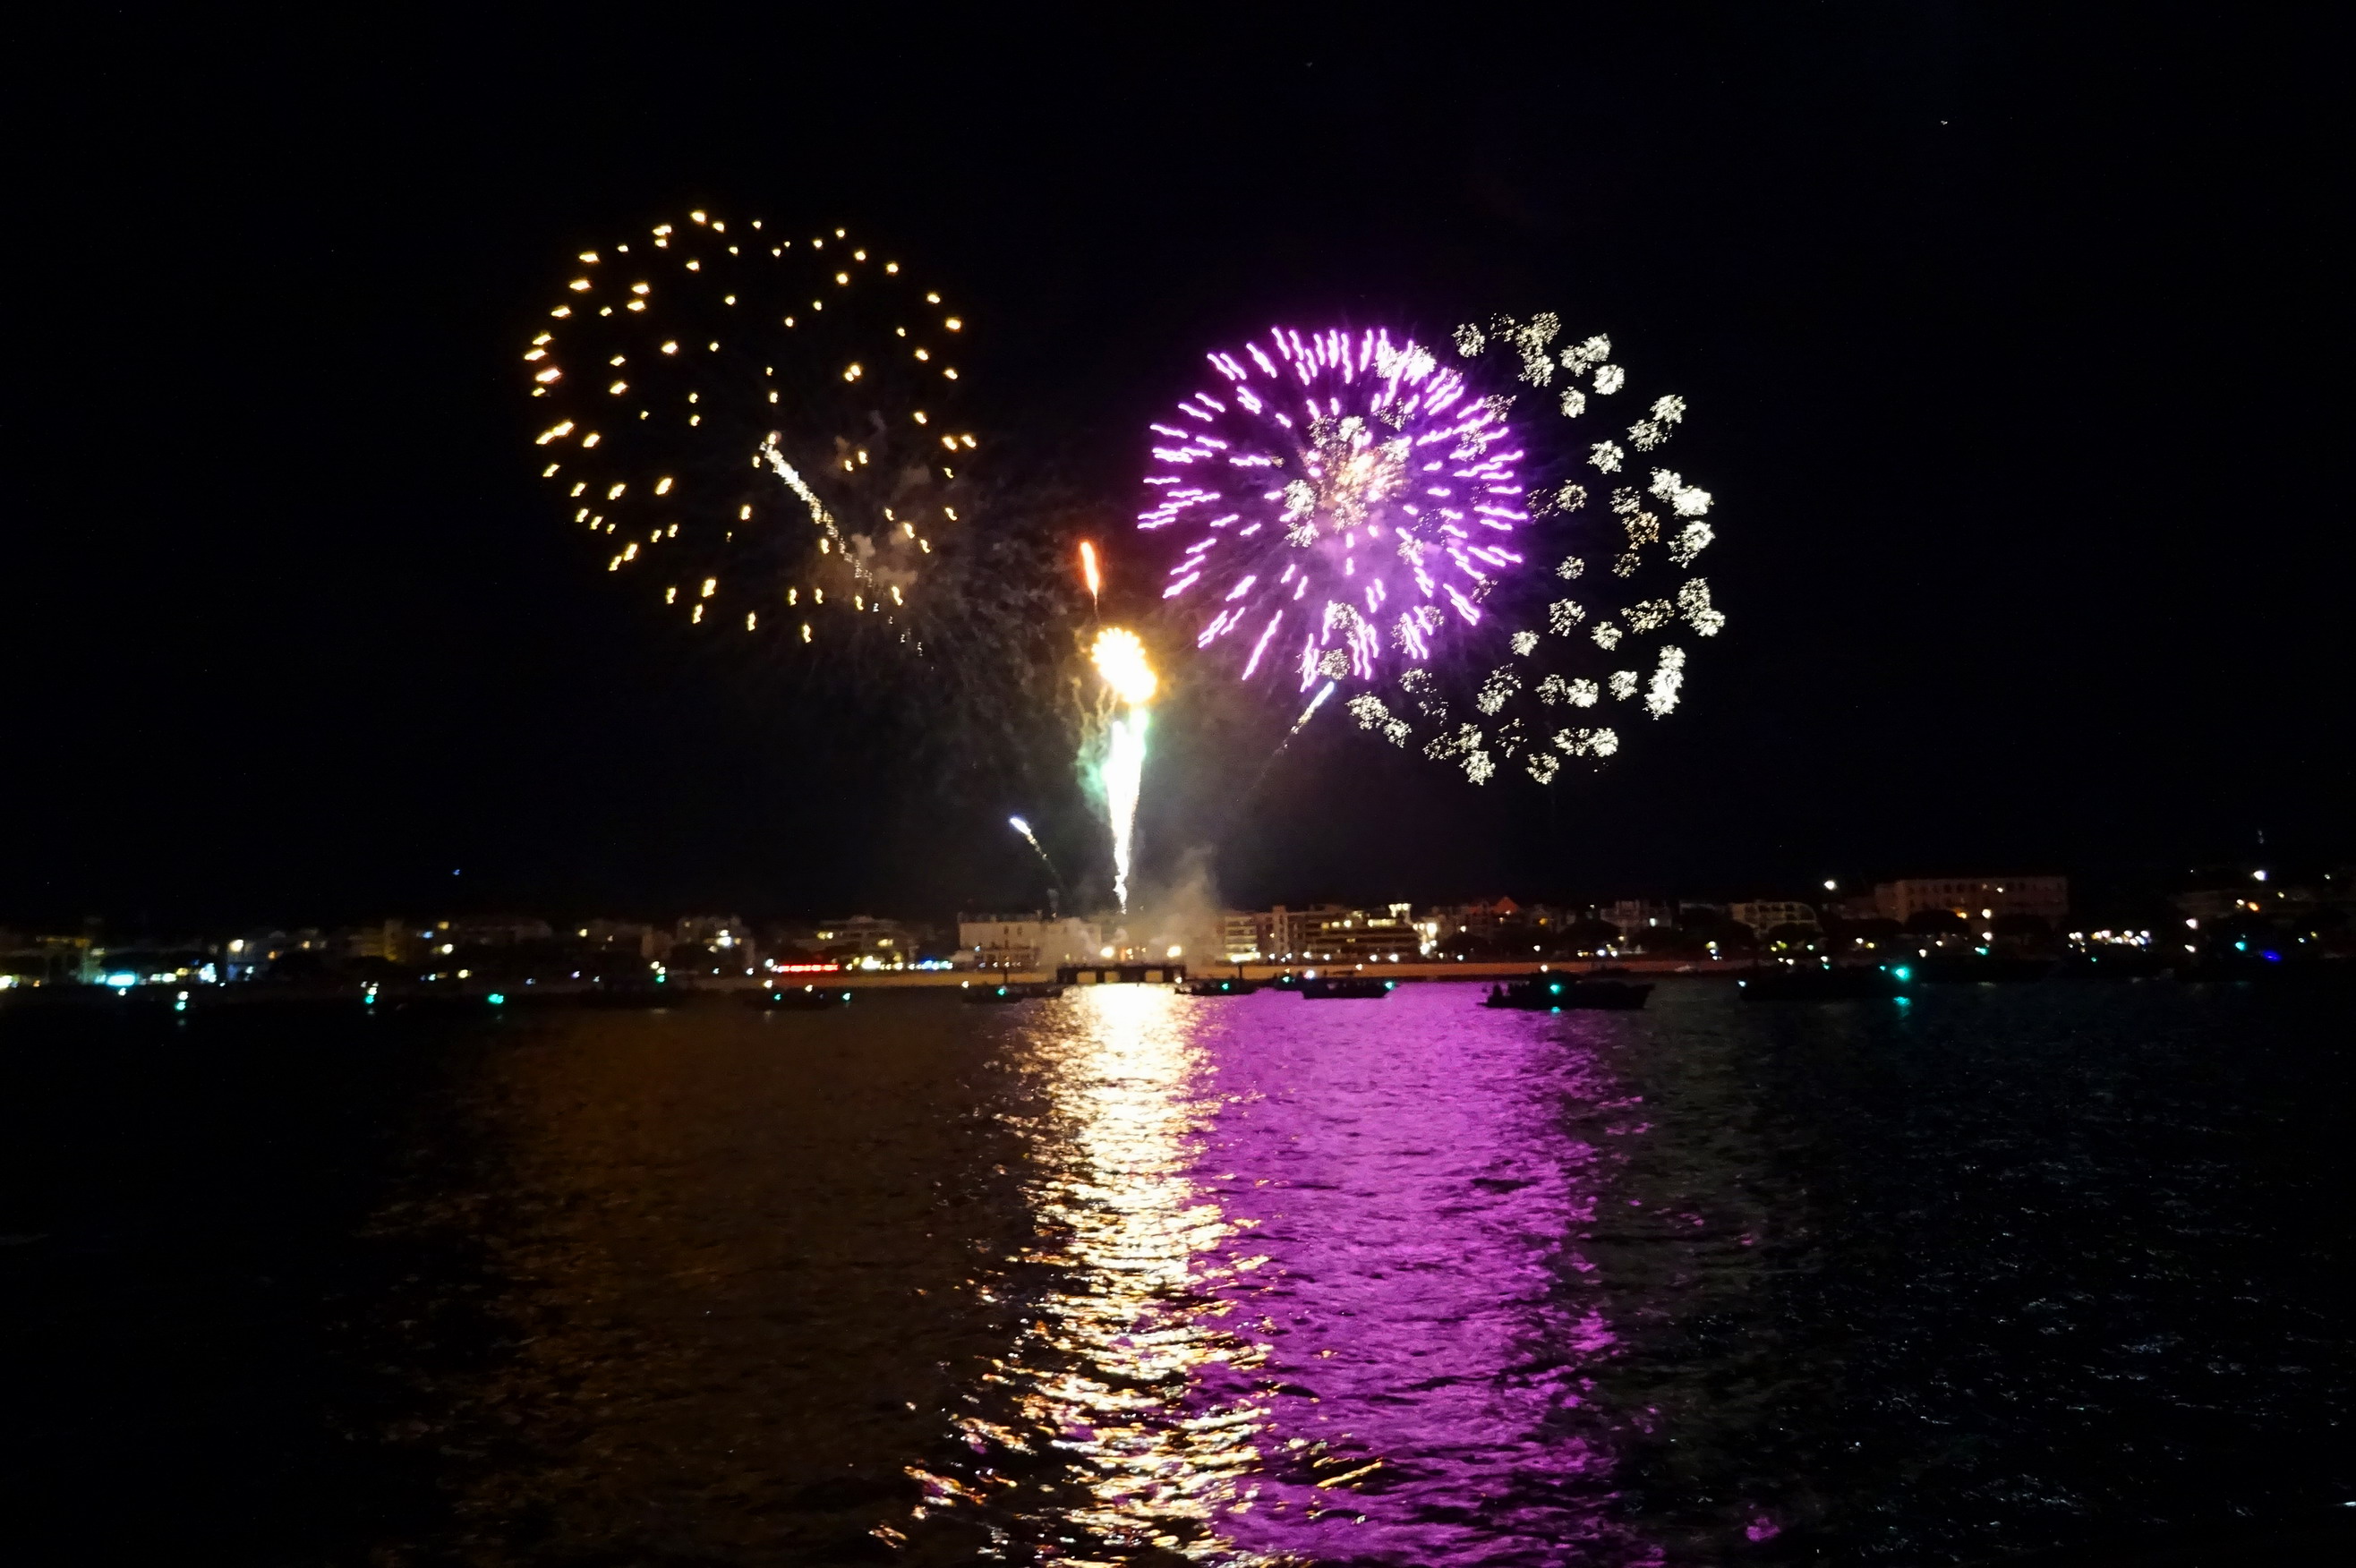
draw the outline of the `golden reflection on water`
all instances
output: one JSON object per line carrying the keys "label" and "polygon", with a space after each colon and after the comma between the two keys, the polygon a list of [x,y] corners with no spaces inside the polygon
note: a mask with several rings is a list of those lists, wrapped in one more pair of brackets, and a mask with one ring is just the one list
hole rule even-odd
{"label": "golden reflection on water", "polygon": [[[958,1423],[972,1447],[1034,1454],[1042,1445],[1063,1453],[1081,1494],[1068,1499],[1059,1517],[1113,1550],[1151,1545],[1192,1557],[1253,1563],[1213,1533],[1215,1515],[1248,1501],[1265,1409],[1256,1398],[1205,1407],[1184,1403],[1207,1367],[1257,1365],[1266,1351],[1214,1326],[1233,1275],[1261,1261],[1220,1255],[1237,1228],[1189,1173],[1190,1157],[1216,1102],[1184,1001],[1164,987],[1111,986],[1083,989],[1032,1017],[1027,1058],[1040,1099],[1026,1128],[1039,1157],[1030,1200],[1042,1221],[1040,1243],[1010,1263],[1047,1267],[1057,1283],[1030,1301],[1031,1320],[985,1380],[1013,1394],[1010,1421],[969,1414]],[[936,1499],[972,1493],[945,1477],[920,1472]],[[1098,1560],[1065,1554],[1059,1560],[1079,1565]]]}

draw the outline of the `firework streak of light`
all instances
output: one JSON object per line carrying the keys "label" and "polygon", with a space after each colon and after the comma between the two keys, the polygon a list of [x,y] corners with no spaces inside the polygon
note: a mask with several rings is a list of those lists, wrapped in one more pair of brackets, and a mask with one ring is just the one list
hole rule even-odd
{"label": "firework streak of light", "polygon": [[1019,816],[1011,816],[1008,820],[1009,824],[1034,850],[1059,886],[1063,880],[1059,871],[1038,839],[1025,818]]}
{"label": "firework streak of light", "polygon": [[1108,628],[1098,634],[1092,649],[1093,663],[1124,709],[1111,722],[1100,775],[1111,834],[1117,903],[1126,912],[1132,853],[1135,815],[1141,789],[1150,704],[1159,684],[1138,636],[1123,628]]}
{"label": "firework streak of light", "polygon": [[1287,734],[1286,743],[1298,735],[1325,701],[1333,695],[1338,683],[1330,679],[1310,701]]}
{"label": "firework streak of light", "polygon": [[1248,802],[1254,796],[1274,765],[1334,691],[1338,683],[1330,679],[1308,703],[1285,735],[1269,753],[1250,784],[1238,798],[1239,802]]}

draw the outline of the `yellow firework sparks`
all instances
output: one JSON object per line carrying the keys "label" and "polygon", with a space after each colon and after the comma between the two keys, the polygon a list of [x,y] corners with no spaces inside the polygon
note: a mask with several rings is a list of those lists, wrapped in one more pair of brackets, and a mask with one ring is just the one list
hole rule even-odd
{"label": "yellow firework sparks", "polygon": [[1134,633],[1122,628],[1107,628],[1098,635],[1092,648],[1092,659],[1099,673],[1122,701],[1134,707],[1150,703],[1158,688],[1158,679],[1146,656],[1143,645]]}

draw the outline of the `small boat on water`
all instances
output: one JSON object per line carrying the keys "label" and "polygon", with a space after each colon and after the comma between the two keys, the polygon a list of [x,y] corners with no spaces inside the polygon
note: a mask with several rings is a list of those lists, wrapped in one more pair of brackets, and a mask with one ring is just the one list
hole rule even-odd
{"label": "small boat on water", "polygon": [[1304,999],[1380,999],[1387,996],[1398,982],[1365,976],[1303,977],[1297,986],[1298,994]]}
{"label": "small boat on water", "polygon": [[1642,1010],[1654,987],[1650,984],[1612,979],[1585,978],[1565,974],[1544,973],[1493,987],[1482,1005],[1487,1008],[1552,1012],[1568,1009]]}
{"label": "small boat on water", "polygon": [[1859,966],[1817,967],[1789,966],[1758,970],[1738,981],[1745,999],[1758,1001],[1799,1001],[1890,998],[1904,994],[1906,981],[1912,977],[1908,970]]}
{"label": "small boat on water", "polygon": [[1241,978],[1223,978],[1208,976],[1195,976],[1179,982],[1175,987],[1178,993],[1192,996],[1235,996],[1254,994],[1260,987],[1260,982]]}
{"label": "small boat on water", "polygon": [[829,1010],[849,1005],[853,997],[851,990],[834,986],[805,985],[798,989],[781,987],[775,987],[755,992],[750,998],[753,1005],[770,1009],[816,1011]]}
{"label": "small boat on water", "polygon": [[966,984],[960,990],[961,1000],[972,1005],[998,1005],[1037,999],[1060,997],[1064,991],[1063,985],[1054,982],[1029,982],[1006,981],[998,983]]}

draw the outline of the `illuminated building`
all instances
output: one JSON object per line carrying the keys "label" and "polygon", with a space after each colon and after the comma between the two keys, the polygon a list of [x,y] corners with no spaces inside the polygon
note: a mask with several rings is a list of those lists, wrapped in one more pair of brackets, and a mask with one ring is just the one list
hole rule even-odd
{"label": "illuminated building", "polygon": [[921,939],[917,929],[897,920],[858,914],[823,920],[795,944],[841,962],[866,968],[897,968],[916,961]]}
{"label": "illuminated building", "polygon": [[734,947],[749,942],[750,928],[741,916],[728,914],[682,917],[676,924],[675,935],[677,942],[717,947]]}
{"label": "illuminated building", "polygon": [[1878,884],[1875,890],[1876,909],[1881,918],[1903,922],[1922,911],[1945,911],[1967,920],[2019,915],[2039,917],[2056,929],[2066,923],[2069,906],[2068,878],[2060,876],[2000,876],[1977,878],[1914,879]]}
{"label": "illuminated building", "polygon": [[1073,917],[1051,918],[1033,912],[1008,913],[960,913],[958,923],[960,961],[980,967],[1033,971],[1098,959],[1104,941],[1097,925]]}
{"label": "illuminated building", "polygon": [[1818,926],[1817,912],[1808,904],[1789,901],[1747,901],[1729,904],[1727,912],[1730,918],[1750,928],[1762,936],[1780,925]]}
{"label": "illuminated building", "polygon": [[1676,924],[1676,905],[1667,901],[1622,900],[1598,908],[1598,918],[1615,926],[1625,936],[1633,936],[1647,930],[1671,928]]}
{"label": "illuminated building", "polygon": [[0,978],[13,986],[32,987],[43,985],[97,984],[102,973],[101,955],[91,933],[73,935],[47,935],[26,938],[11,934],[0,940]]}
{"label": "illuminated building", "polygon": [[346,955],[352,959],[371,959],[398,964],[404,960],[412,939],[406,922],[395,917],[372,924],[355,928],[345,934]]}
{"label": "illuminated building", "polygon": [[1429,934],[1412,917],[1410,905],[1400,901],[1373,912],[1328,902],[1297,910],[1280,904],[1266,912],[1226,912],[1220,917],[1224,956],[1230,962],[1361,962],[1413,959],[1428,945]]}
{"label": "illuminated building", "polygon": [[449,923],[444,939],[461,948],[511,946],[528,943],[551,941],[555,934],[548,922],[533,917],[509,914],[469,917]]}
{"label": "illuminated building", "polygon": [[574,928],[576,940],[584,941],[595,950],[634,953],[641,958],[662,959],[676,944],[673,936],[646,923],[596,919]]}
{"label": "illuminated building", "polygon": [[1228,910],[1221,912],[1219,933],[1220,939],[1219,953],[1227,962],[1236,963],[1257,961],[1275,950],[1268,915],[1258,912]]}
{"label": "illuminated building", "polygon": [[1347,910],[1333,912],[1329,906],[1301,939],[1322,962],[1398,961],[1419,957],[1423,938],[1406,902],[1389,904],[1380,911]]}
{"label": "illuminated building", "polygon": [[1476,935],[1493,934],[1500,928],[1523,923],[1527,914],[1524,907],[1509,897],[1501,897],[1494,901],[1439,908],[1432,912],[1443,933],[1457,933]]}

